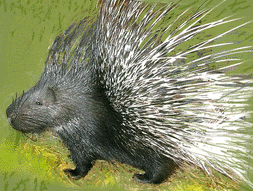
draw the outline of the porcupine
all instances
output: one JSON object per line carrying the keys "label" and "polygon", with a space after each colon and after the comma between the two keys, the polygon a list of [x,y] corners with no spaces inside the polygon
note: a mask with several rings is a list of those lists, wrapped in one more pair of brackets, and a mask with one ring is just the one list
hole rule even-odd
{"label": "porcupine", "polygon": [[[250,167],[246,161],[238,161],[233,153],[236,149],[239,155],[245,156],[245,143],[252,137],[244,132],[245,126],[252,126],[243,118],[246,116],[244,99],[248,98],[251,94],[251,81],[239,76],[233,77],[225,75],[225,70],[240,63],[231,64],[239,59],[234,55],[245,52],[251,52],[251,47],[241,47],[200,56],[196,59],[185,61],[190,54],[200,52],[204,50],[223,46],[233,43],[214,43],[220,38],[248,24],[247,22],[223,32],[217,36],[201,42],[177,53],[171,54],[173,50],[202,32],[220,25],[230,24],[238,19],[226,18],[204,24],[199,25],[199,21],[213,10],[198,11],[182,22],[178,21],[185,16],[188,10],[180,14],[175,21],[171,21],[169,26],[159,33],[153,30],[161,20],[178,6],[174,3],[156,12],[154,6],[150,8],[141,2],[133,1],[107,0],[101,4],[96,23],[89,25],[87,18],[77,23],[72,24],[62,35],[57,36],[49,52],[44,71],[39,80],[33,87],[14,100],[6,111],[8,119],[13,128],[24,133],[40,133],[50,129],[59,135],[70,151],[72,159],[76,166],[76,169],[68,169],[64,171],[75,180],[85,176],[93,166],[94,162],[99,159],[110,161],[114,160],[131,165],[146,172],[142,174],[137,174],[133,176],[135,180],[144,183],[161,183],[172,173],[174,168],[185,162],[199,166],[209,173],[211,167],[233,178],[232,172],[245,179],[246,168]],[[210,64],[230,60],[230,66],[214,70],[210,68]],[[163,36],[177,21],[181,23],[162,41]]]}

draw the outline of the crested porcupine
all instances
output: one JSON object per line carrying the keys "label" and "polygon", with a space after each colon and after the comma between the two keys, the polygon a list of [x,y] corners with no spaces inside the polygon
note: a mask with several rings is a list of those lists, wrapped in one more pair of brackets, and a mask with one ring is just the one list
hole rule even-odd
{"label": "crested porcupine", "polygon": [[[249,23],[243,23],[206,40],[199,39],[197,43],[184,50],[174,53],[172,52],[182,44],[190,41],[199,34],[211,28],[232,23],[239,19],[230,19],[226,18],[203,24],[199,22],[213,10],[198,11],[184,19],[188,10],[181,13],[168,27],[158,32],[154,29],[162,19],[177,7],[176,2],[156,12],[154,7],[149,7],[142,3],[135,1],[106,0],[100,7],[97,21],[93,24],[89,25],[86,18],[80,22],[72,24],[63,34],[57,37],[49,51],[49,55],[45,64],[45,69],[37,83],[29,90],[16,99],[6,110],[7,116],[12,127],[24,133],[40,133],[50,129],[60,136],[69,149],[76,168],[66,170],[75,180],[85,176],[92,167],[95,160],[101,159],[109,161],[114,160],[131,165],[145,171],[145,174],[134,174],[135,180],[145,183],[162,183],[171,173],[174,168],[184,162],[196,165],[209,172],[211,167],[233,178],[232,172],[245,179],[246,170],[249,166],[245,160],[236,160],[235,151],[242,157],[247,157],[245,145],[251,138],[244,130],[246,126],[252,126],[244,119],[248,112],[244,112],[245,100],[252,94],[251,79],[224,75],[227,69],[237,66],[241,62],[237,54],[245,52],[251,52],[251,47],[246,46],[233,49],[214,52],[210,49],[227,46],[233,42],[218,42],[219,39]],[[223,61],[230,62],[230,65],[215,70],[211,68],[211,64]],[[198,58],[189,58],[189,56],[198,53]],[[210,50],[202,55],[202,51]]]}

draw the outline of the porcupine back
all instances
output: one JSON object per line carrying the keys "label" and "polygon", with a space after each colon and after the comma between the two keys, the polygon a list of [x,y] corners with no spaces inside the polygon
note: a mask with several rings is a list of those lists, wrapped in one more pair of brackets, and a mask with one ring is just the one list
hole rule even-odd
{"label": "porcupine back", "polygon": [[[110,1],[103,3],[96,26],[96,40],[94,52],[96,69],[100,72],[100,77],[106,89],[106,94],[117,112],[121,113],[124,119],[123,126],[130,126],[136,136],[136,144],[150,147],[157,151],[171,158],[178,164],[184,161],[199,166],[210,173],[210,167],[233,178],[232,172],[246,180],[246,171],[252,168],[247,161],[250,156],[247,146],[253,137],[244,129],[253,125],[245,120],[247,113],[245,109],[246,103],[252,92],[251,81],[239,76],[235,77],[225,75],[226,71],[241,64],[240,53],[251,52],[251,46],[238,47],[230,50],[214,51],[216,47],[224,47],[233,43],[218,40],[248,24],[249,22],[233,27],[228,28],[219,34],[202,41],[199,38],[198,43],[178,52],[171,53],[183,43],[193,41],[196,35],[217,26],[227,26],[238,20],[229,17],[199,25],[199,21],[204,19],[215,7],[210,10],[199,11],[188,16],[189,10],[185,10],[173,21],[169,21],[170,25],[160,31],[156,30],[167,14],[172,13],[177,7],[176,3],[170,4],[168,8],[161,7],[157,12],[154,6],[150,7],[135,1]],[[229,66],[214,70],[210,68],[210,64],[218,64],[225,61],[229,62]],[[199,55],[193,59],[192,55]],[[169,35],[164,38],[168,31]]]}

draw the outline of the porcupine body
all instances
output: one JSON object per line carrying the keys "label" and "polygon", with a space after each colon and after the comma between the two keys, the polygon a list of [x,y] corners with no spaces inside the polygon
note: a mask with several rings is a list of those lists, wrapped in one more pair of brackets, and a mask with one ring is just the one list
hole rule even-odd
{"label": "porcupine body", "polygon": [[8,108],[6,112],[11,125],[16,129],[24,133],[35,132],[41,133],[46,130],[50,129],[59,135],[69,149],[76,168],[66,170],[73,178],[78,179],[85,176],[92,167],[96,160],[101,159],[109,161],[116,160],[144,170],[146,174],[134,174],[135,180],[145,183],[161,183],[171,174],[174,168],[185,162],[199,166],[209,172],[211,167],[231,177],[230,171],[237,174],[244,179],[248,163],[235,159],[233,151],[237,151],[240,156],[246,156],[245,144],[252,137],[244,132],[245,126],[252,126],[245,119],[245,101],[251,94],[250,80],[240,77],[231,77],[224,74],[225,69],[240,63],[232,63],[229,67],[213,70],[209,69],[210,64],[222,61],[239,62],[236,53],[251,52],[250,47],[240,47],[232,50],[210,53],[189,61],[185,60],[190,54],[200,52],[207,49],[223,46],[231,43],[215,43],[216,40],[248,24],[241,24],[205,41],[201,42],[175,54],[170,54],[173,50],[183,43],[191,40],[198,34],[206,30],[238,20],[226,18],[201,25],[195,25],[211,11],[198,11],[182,22],[164,40],[160,39],[178,20],[186,15],[186,11],[180,14],[175,21],[171,21],[169,26],[161,32],[161,36],[153,30],[161,20],[176,7],[175,3],[157,12],[141,3],[134,1],[124,1],[108,0],[101,5],[97,20],[94,24],[89,25],[85,19],[76,24],[71,25],[64,33],[56,38],[51,48],[45,65],[45,69],[36,85],[15,100]]}

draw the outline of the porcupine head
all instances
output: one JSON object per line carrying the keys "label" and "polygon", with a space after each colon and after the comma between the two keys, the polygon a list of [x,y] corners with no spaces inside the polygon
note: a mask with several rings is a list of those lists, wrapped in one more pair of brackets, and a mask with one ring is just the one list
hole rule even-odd
{"label": "porcupine head", "polygon": [[[224,160],[227,156],[211,154],[203,150],[209,147],[218,149],[216,140],[221,141],[225,130],[218,134],[216,139],[212,142],[215,137],[210,136],[213,132],[210,119],[199,112],[197,105],[214,101],[214,90],[225,94],[225,90],[235,85],[220,85],[221,89],[211,88],[215,83],[203,77],[208,73],[190,74],[190,69],[184,64],[171,66],[177,58],[180,59],[197,50],[201,50],[216,37],[197,45],[189,51],[180,52],[176,56],[169,58],[169,62],[162,56],[200,31],[216,25],[221,25],[227,22],[223,20],[216,21],[198,28],[191,25],[178,36],[167,38],[163,43],[156,40],[159,50],[151,47],[139,49],[144,37],[149,36],[154,25],[144,32],[144,27],[148,26],[147,19],[142,21],[142,25],[134,25],[132,29],[128,24],[132,23],[130,17],[118,17],[123,14],[130,16],[141,12],[140,4],[132,0],[127,7],[124,2],[124,9],[120,9],[115,3],[107,1],[106,6],[104,6],[97,22],[91,27],[87,27],[87,21],[72,25],[60,36],[56,38],[49,52],[44,71],[39,80],[33,87],[19,97],[7,108],[6,113],[11,126],[22,133],[40,133],[50,129],[59,135],[70,151],[72,159],[76,166],[75,169],[68,169],[64,171],[75,180],[85,176],[92,167],[95,160],[100,159],[111,161],[116,160],[144,170],[145,174],[134,174],[134,180],[145,183],[160,183],[168,177],[179,161],[186,160],[205,169],[204,162],[216,168],[209,159],[226,161],[230,165],[229,161]],[[205,91],[200,87],[196,92],[203,95],[195,95],[194,85],[209,84]],[[217,118],[216,112],[206,107],[202,110]],[[198,62],[206,64],[213,58],[201,57]],[[218,80],[219,74],[210,74],[219,83],[224,82],[225,78]],[[190,98],[189,100],[180,95],[181,91],[185,92]],[[172,7],[171,7],[158,16],[160,20]],[[190,78],[184,78],[183,72],[188,72]],[[225,173],[220,164],[216,169]],[[200,17],[202,13],[196,13],[195,18]],[[174,75],[173,79],[163,75]],[[197,122],[201,124],[198,128],[194,126]],[[232,133],[226,133],[233,140]],[[167,118],[174,120],[167,123]],[[180,113],[181,106],[184,114]],[[160,94],[166,98],[159,98]],[[147,16],[151,18],[150,11]],[[224,153],[222,147],[220,153]],[[108,17],[103,17],[109,13]],[[200,68],[205,67],[201,64]]]}

